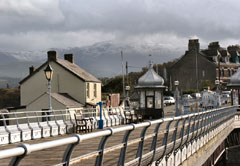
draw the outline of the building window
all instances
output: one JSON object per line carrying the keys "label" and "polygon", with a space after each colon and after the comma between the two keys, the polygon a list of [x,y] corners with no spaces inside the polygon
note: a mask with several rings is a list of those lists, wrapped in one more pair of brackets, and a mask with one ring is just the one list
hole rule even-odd
{"label": "building window", "polygon": [[90,92],[88,91],[90,91],[89,87],[89,83],[87,83],[86,91],[87,97],[88,99],[90,96]]}
{"label": "building window", "polygon": [[141,91],[141,92],[140,96],[141,94],[140,99],[140,108],[145,108],[145,92],[143,91]]}
{"label": "building window", "polygon": [[161,97],[161,92],[157,91],[155,91],[155,108],[157,109],[161,108],[161,102],[162,104]]}
{"label": "building window", "polygon": [[221,76],[225,77],[224,76],[224,69],[222,69],[221,72]]}
{"label": "building window", "polygon": [[96,99],[97,95],[97,84],[95,82],[94,87],[94,96]]}
{"label": "building window", "polygon": [[148,95],[147,100],[147,108],[153,108],[153,97],[149,97]]}
{"label": "building window", "polygon": [[228,70],[228,76],[230,77],[231,76],[231,72],[229,68]]}
{"label": "building window", "polygon": [[202,70],[202,77],[205,77],[205,70]]}

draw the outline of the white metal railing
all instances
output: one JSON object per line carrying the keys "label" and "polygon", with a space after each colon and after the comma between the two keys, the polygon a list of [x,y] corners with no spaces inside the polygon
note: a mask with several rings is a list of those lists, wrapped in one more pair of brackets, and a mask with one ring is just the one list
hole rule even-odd
{"label": "white metal railing", "polygon": [[[131,124],[123,127],[115,128],[110,128],[106,130],[82,135],[75,135],[71,137],[42,143],[29,145],[27,144],[23,144],[15,148],[0,151],[0,159],[12,157],[10,165],[18,165],[23,158],[27,155],[34,152],[59,146],[68,145],[61,163],[57,164],[66,166],[74,163],[78,163],[95,157],[96,159],[95,165],[101,166],[103,162],[103,156],[109,153],[113,154],[114,151],[120,150],[116,165],[149,165],[155,162],[155,163],[159,164],[165,156],[171,156],[172,154],[176,154],[186,146],[198,141],[199,140],[203,140],[195,149],[195,151],[212,139],[215,135],[233,122],[236,110],[236,106],[232,106],[228,107],[220,108],[197,113],[171,118],[167,118],[136,124]],[[77,157],[71,158],[74,149],[78,145],[90,139],[96,138],[98,137],[102,138],[97,150]],[[105,145],[108,140],[115,135],[119,137],[118,133],[125,132],[122,143],[111,146],[106,148]],[[137,145],[137,152],[134,159],[127,161],[125,159],[127,147],[134,144]],[[129,137],[134,130],[140,130],[141,134],[137,138],[130,140]],[[148,153],[143,154],[144,144],[146,142],[150,142],[151,147]],[[155,129],[150,133],[146,132],[151,126]],[[182,160],[184,160],[190,155],[186,154]],[[165,125],[164,129],[159,128]],[[160,141],[160,146],[156,143]],[[193,148],[191,152],[195,152]],[[175,165],[181,164],[179,163]]]}

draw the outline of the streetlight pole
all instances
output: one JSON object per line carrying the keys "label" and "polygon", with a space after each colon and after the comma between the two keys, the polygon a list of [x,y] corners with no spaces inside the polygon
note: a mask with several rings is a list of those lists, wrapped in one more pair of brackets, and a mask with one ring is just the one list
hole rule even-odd
{"label": "streetlight pole", "polygon": [[196,61],[196,67],[195,65],[196,69],[196,82],[197,90],[199,90],[198,76],[198,51],[199,50],[195,49]]}
{"label": "streetlight pole", "polygon": [[125,85],[124,72],[124,66],[123,57],[123,53],[121,50],[121,54],[122,66],[122,81],[123,87],[122,85],[123,93],[123,97],[125,100]]}
{"label": "streetlight pole", "polygon": [[220,83],[218,79],[217,80],[216,78],[215,83],[217,87],[217,91],[216,89],[217,94],[217,98],[218,104],[217,102],[217,107],[220,107],[221,105],[220,95],[219,86]]}
{"label": "streetlight pole", "polygon": [[48,83],[48,87],[49,101],[49,110],[52,110],[51,97],[51,80],[49,80]]}
{"label": "streetlight pole", "polygon": [[175,116],[178,116],[182,114],[180,113],[178,108],[179,98],[179,90],[178,89],[179,81],[174,81],[174,85],[176,86],[175,93]]}

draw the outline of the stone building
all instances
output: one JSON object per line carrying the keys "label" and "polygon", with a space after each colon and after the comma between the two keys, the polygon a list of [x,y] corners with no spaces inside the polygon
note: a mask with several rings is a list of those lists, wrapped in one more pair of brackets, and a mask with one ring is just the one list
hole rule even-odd
{"label": "stone building", "polygon": [[200,49],[200,44],[198,39],[189,39],[188,49],[182,57],[171,67],[170,71],[171,83],[173,86],[173,90],[175,89],[174,85],[174,81],[179,80],[179,89],[182,90],[197,89],[201,89],[201,86],[204,81],[209,80],[214,84],[216,80],[220,80],[222,88],[224,88],[228,82],[230,78],[237,70],[240,65],[239,62],[239,54],[240,48],[238,45],[232,46],[225,48],[220,47],[219,42],[213,42],[209,44],[207,49]]}
{"label": "stone building", "polygon": [[48,92],[47,94],[48,87],[47,80],[45,77],[44,69],[50,64],[53,70],[53,74],[51,82],[52,91],[51,96],[52,105],[53,109],[60,109],[75,108],[91,106],[95,106],[101,99],[101,81],[96,78],[92,75],[84,70],[74,63],[74,54],[65,54],[63,59],[59,59],[56,51],[48,51],[48,60],[36,69],[30,66],[29,75],[20,82],[21,105],[26,106],[26,110],[39,110],[48,108]]}

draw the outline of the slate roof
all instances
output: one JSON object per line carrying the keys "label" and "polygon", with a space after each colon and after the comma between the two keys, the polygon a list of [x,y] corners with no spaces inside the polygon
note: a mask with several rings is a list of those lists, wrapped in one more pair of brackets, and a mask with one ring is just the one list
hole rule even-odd
{"label": "slate roof", "polygon": [[[86,82],[97,82],[101,83],[102,82],[95,77],[81,68],[77,65],[66,60],[58,59],[56,61],[52,61],[50,62],[54,62],[58,64],[68,71],[70,72],[82,80]],[[32,76],[41,70],[45,65],[49,63],[49,61],[47,61],[38,68],[30,75],[30,74],[18,83],[20,84],[24,83],[27,80]]]}
{"label": "slate roof", "polygon": [[205,49],[207,50],[202,50],[202,51],[205,55],[209,57],[216,56],[220,53],[219,52],[217,49]]}
{"label": "slate roof", "polygon": [[53,98],[64,105],[69,108],[76,108],[83,107],[84,105],[80,103],[66,93],[51,93],[51,97]]}
{"label": "slate roof", "polygon": [[92,82],[102,82],[99,80],[95,77],[89,73],[85,71],[85,70],[81,68],[77,65],[66,60],[58,59],[55,61],[66,69],[68,70],[77,76],[85,81]]}

